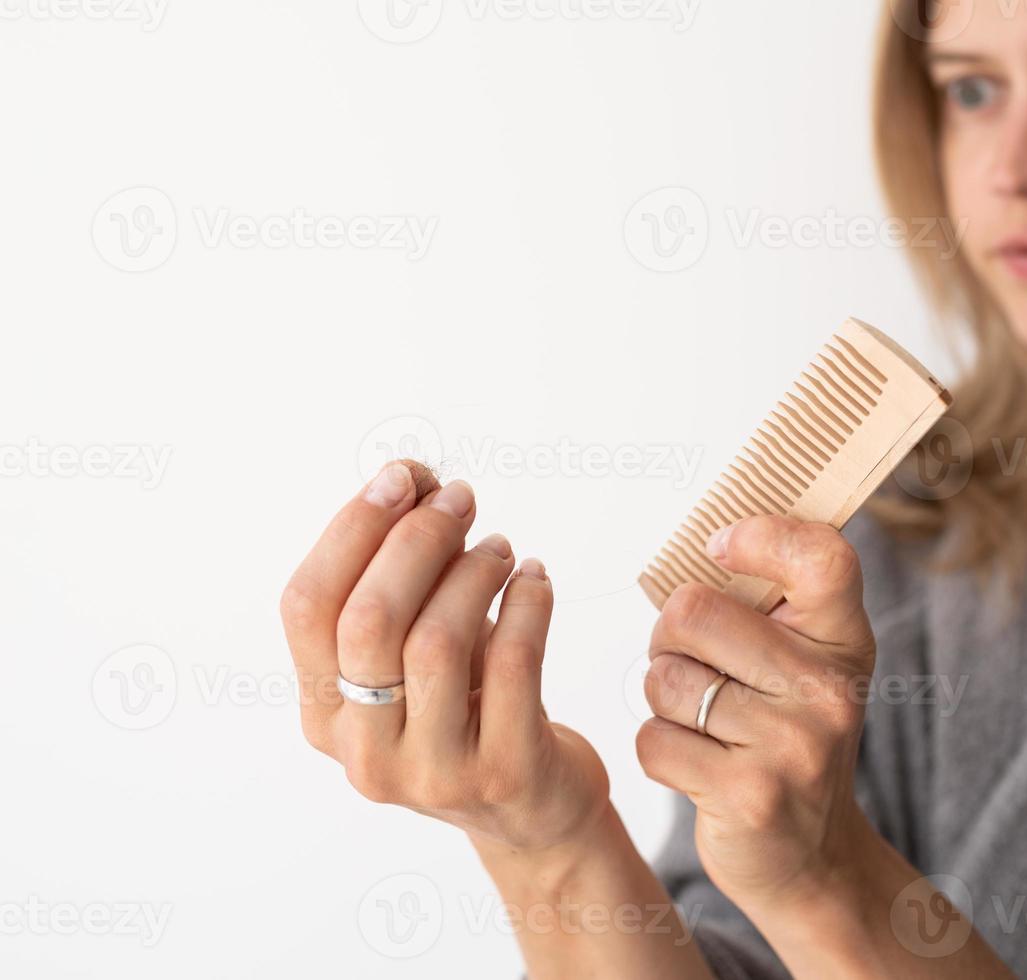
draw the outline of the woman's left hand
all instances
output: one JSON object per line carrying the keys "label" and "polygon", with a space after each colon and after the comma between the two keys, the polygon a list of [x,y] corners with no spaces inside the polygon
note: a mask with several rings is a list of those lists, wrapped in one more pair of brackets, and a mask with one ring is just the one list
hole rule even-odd
{"label": "woman's left hand", "polygon": [[[726,570],[782,583],[786,599],[768,617],[709,587],[690,583],[677,588],[667,601],[652,634],[645,692],[655,716],[643,725],[637,736],[638,756],[648,776],[689,796],[697,806],[696,841],[699,858],[712,881],[743,910],[771,907],[790,898],[810,899],[855,866],[868,825],[854,798],[853,781],[868,685],[875,659],[875,640],[862,603],[862,575],[856,553],[839,532],[829,526],[774,516],[754,516],[731,526],[707,547]],[[713,699],[704,735],[696,731],[699,700],[721,670],[730,676]]]}

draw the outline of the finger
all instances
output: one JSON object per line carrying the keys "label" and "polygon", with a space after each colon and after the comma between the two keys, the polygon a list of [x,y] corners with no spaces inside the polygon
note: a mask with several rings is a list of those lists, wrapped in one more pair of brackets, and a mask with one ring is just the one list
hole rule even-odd
{"label": "finger", "polygon": [[820,642],[859,646],[865,643],[870,628],[863,606],[863,583],[859,560],[852,546],[837,530],[826,524],[802,521],[777,515],[761,515],[748,518],[720,530],[710,538],[706,548],[713,558],[730,571],[759,577],[782,584],[788,605],[788,626]]}
{"label": "finger", "polygon": [[482,683],[484,655],[491,634],[495,624],[490,618],[486,618],[481,626],[472,652],[470,674],[470,688],[472,692],[480,689]]}
{"label": "finger", "polygon": [[766,692],[775,690],[788,677],[809,665],[810,654],[795,642],[796,636],[783,626],[708,585],[687,583],[677,587],[665,603],[652,632],[649,651],[651,661],[662,654],[685,654],[719,671],[723,671],[750,688]]}
{"label": "finger", "polygon": [[[698,732],[698,715],[703,696],[713,682],[723,675],[718,671],[688,656],[663,653],[654,659],[644,681],[645,695],[654,715]],[[773,730],[779,716],[768,697],[729,677],[719,688],[707,713],[706,734],[720,742],[738,745],[749,745],[763,742]]]}
{"label": "finger", "polygon": [[462,554],[452,564],[411,627],[403,649],[403,669],[407,700],[405,738],[416,738],[420,744],[438,749],[466,738],[471,686],[471,657],[489,608],[513,569],[514,559],[509,542],[501,534],[487,536],[474,548]]}
{"label": "finger", "polygon": [[325,733],[328,717],[342,703],[336,684],[338,667],[336,625],[346,599],[389,531],[415,505],[417,482],[411,467],[403,460],[385,466],[333,519],[291,578],[282,596],[281,613],[288,643],[298,674],[305,729],[309,737],[321,738]]}
{"label": "finger", "polygon": [[[366,687],[389,687],[403,681],[402,651],[406,636],[436,581],[455,554],[462,550],[464,537],[474,518],[474,495],[468,483],[457,479],[426,499],[394,525],[347,598],[338,620],[338,670],[348,681]],[[402,727],[405,708],[400,705],[348,705],[369,723]]]}
{"label": "finger", "polygon": [[485,655],[480,709],[481,741],[488,749],[499,752],[536,744],[544,723],[541,705],[541,675],[547,635],[553,608],[553,593],[551,583],[541,562],[536,559],[526,559],[506,586],[495,625]]}
{"label": "finger", "polygon": [[636,736],[636,753],[644,771],[651,779],[687,795],[699,806],[703,806],[715,793],[719,783],[733,778],[735,763],[732,749],[686,728],[661,718],[655,717],[643,723]]}

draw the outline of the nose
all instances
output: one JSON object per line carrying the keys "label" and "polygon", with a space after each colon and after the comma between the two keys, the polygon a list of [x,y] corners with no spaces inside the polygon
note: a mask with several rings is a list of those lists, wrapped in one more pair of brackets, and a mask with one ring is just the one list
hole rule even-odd
{"label": "nose", "polygon": [[992,166],[993,186],[996,193],[1006,196],[1027,196],[1027,99],[1021,99],[1018,104],[1010,107],[999,135]]}

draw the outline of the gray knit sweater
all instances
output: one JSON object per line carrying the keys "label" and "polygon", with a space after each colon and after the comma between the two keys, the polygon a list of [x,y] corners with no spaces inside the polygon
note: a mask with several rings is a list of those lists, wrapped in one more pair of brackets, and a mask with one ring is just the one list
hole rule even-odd
{"label": "gray knit sweater", "polygon": [[[970,572],[926,576],[913,565],[911,549],[896,543],[863,511],[843,531],[860,556],[865,580],[865,602],[879,647],[856,777],[857,799],[879,832],[925,875],[949,875],[966,885],[944,889],[1018,976],[1027,977],[1027,616],[1027,602],[1021,602],[1013,617],[1003,622],[992,595],[982,593]],[[715,974],[721,978],[776,978],[790,976],[771,949],[739,910],[712,885],[697,860],[694,844],[694,807],[685,796],[675,796],[675,824],[654,866],[690,922],[698,914],[695,935]],[[973,908],[965,908],[967,891]]]}

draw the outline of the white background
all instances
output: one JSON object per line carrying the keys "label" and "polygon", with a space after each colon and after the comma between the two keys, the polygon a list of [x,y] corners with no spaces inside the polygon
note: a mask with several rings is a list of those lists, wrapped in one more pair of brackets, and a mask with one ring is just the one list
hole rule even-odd
{"label": "white background", "polygon": [[[9,977],[492,977],[518,974],[517,946],[495,923],[496,900],[470,849],[454,829],[358,798],[339,767],[303,742],[277,610],[280,587],[324,524],[409,430],[428,460],[472,481],[479,499],[472,541],[496,529],[547,563],[557,595],[544,694],[550,714],[588,734],[608,764],[618,807],[643,852],[654,853],[668,827],[670,797],[641,774],[632,743],[642,718],[639,670],[655,615],[634,579],[803,364],[849,314],[882,326],[943,375],[945,363],[898,248],[861,239],[775,247],[737,232],[770,218],[852,221],[884,217],[871,166],[868,107],[875,4],[699,2],[676,30],[662,4],[592,20],[571,0],[554,16],[500,16],[493,4],[430,0],[411,23],[428,36],[387,41],[382,6],[290,0],[169,0],[158,22],[140,5],[107,19],[102,4],[51,8],[6,0],[0,23],[3,383],[0,387],[0,525],[2,806],[0,810],[0,972]],[[517,463],[517,454],[559,445],[699,452],[690,482],[666,466],[653,474]],[[343,220],[342,244],[245,245],[245,223],[295,213]],[[379,899],[398,904],[408,891],[428,916],[413,944],[382,942]],[[158,942],[101,920],[132,903],[170,912]],[[423,256],[373,239],[396,216],[435,230]],[[647,213],[663,223],[665,261],[646,245]],[[65,907],[62,927],[32,918],[30,903]],[[138,470],[145,451],[166,456],[160,476]],[[105,470],[105,451],[126,457],[136,474]],[[672,245],[681,200],[691,234]],[[217,237],[219,213],[236,231]]]}

